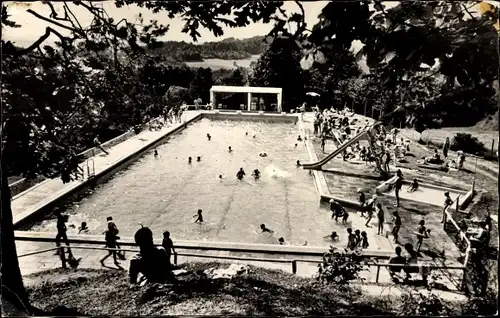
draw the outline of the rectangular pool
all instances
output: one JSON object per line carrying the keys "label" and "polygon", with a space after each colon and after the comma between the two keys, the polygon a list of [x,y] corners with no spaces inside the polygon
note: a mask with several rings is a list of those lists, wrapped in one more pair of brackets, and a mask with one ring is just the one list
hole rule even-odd
{"label": "rectangular pool", "polygon": [[[170,137],[157,148],[159,156],[155,157],[151,151],[98,187],[85,198],[70,205],[66,211],[70,216],[68,233],[76,233],[81,221],[87,221],[91,234],[102,234],[106,228],[106,217],[112,216],[122,236],[132,236],[141,224],[152,229],[156,238],[161,238],[162,232],[168,230],[174,239],[276,244],[279,237],[283,237],[287,244],[302,245],[307,241],[309,246],[328,246],[323,237],[335,230],[326,209],[320,206],[312,175],[308,171],[296,166],[296,161],[310,162],[303,142],[298,142],[299,128],[295,123],[275,122],[265,122],[253,120],[227,120],[202,118],[181,132]],[[54,218],[48,218],[31,227],[33,231],[56,231]],[[204,224],[195,224],[194,216],[199,208],[203,210]],[[236,174],[241,166],[247,174],[243,181],[236,180]],[[264,224],[276,233],[272,234],[261,233],[259,224]],[[261,180],[254,180],[250,173],[255,169],[261,170]],[[260,152],[266,152],[268,157],[259,157]],[[188,164],[188,156],[193,158],[192,164]],[[234,149],[231,153],[227,150],[230,145]],[[207,133],[212,136],[210,141],[206,138]],[[196,161],[197,156],[201,156],[201,162]]]}

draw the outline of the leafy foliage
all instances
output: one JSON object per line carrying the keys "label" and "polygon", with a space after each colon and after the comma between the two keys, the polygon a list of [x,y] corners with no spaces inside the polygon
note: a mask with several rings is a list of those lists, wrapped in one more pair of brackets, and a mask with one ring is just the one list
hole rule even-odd
{"label": "leafy foliage", "polygon": [[183,42],[173,41],[160,42],[148,52],[153,55],[167,56],[171,57],[174,61],[184,62],[197,61],[202,61],[206,59],[216,58],[221,59],[244,59],[249,58],[253,55],[257,55],[264,52],[268,45],[264,36],[258,36],[240,40],[238,39],[230,38],[215,42],[207,42],[199,44],[195,44]]}
{"label": "leafy foliage", "polygon": [[399,313],[403,315],[416,316],[448,316],[453,314],[453,307],[449,304],[442,300],[440,297],[435,294],[425,290],[421,291],[416,291],[411,289],[407,289],[401,296],[401,303],[402,305],[399,311]]}
{"label": "leafy foliage", "polygon": [[323,256],[323,262],[318,265],[318,280],[328,284],[334,283],[333,284],[345,285],[354,280],[358,279],[363,280],[359,275],[365,268],[365,266],[369,264],[363,260],[363,256],[357,251],[351,251],[344,249],[343,251],[335,247],[330,247],[329,251]]}
{"label": "leafy foliage", "polygon": [[283,90],[283,112],[298,107],[303,101],[305,92],[304,87],[304,75],[300,65],[300,60],[301,56],[299,48],[294,40],[284,38],[275,38],[267,50],[262,54],[252,70],[249,81],[251,86],[268,87],[281,87]]}
{"label": "leafy foliage", "polygon": [[470,134],[464,133],[458,133],[452,138],[451,145],[450,149],[455,151],[460,150],[464,151],[464,152],[473,154],[477,154],[481,153],[485,151],[485,145],[481,142],[475,137]]}

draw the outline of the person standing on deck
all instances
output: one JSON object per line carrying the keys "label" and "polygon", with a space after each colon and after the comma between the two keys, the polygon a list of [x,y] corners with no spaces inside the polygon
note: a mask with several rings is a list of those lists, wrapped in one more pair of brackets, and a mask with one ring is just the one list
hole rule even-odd
{"label": "person standing on deck", "polygon": [[398,234],[401,227],[402,222],[398,212],[396,210],[393,214],[393,222],[394,226],[392,230],[392,232],[394,239],[394,243],[398,243]]}
{"label": "person standing on deck", "polygon": [[102,151],[107,155],[109,155],[109,152],[105,150],[102,146],[102,145],[98,139],[98,137],[97,135],[93,141],[94,145],[94,146],[98,148]]}
{"label": "person standing on deck", "polygon": [[170,267],[172,266],[171,261],[171,256],[173,252],[174,256],[176,252],[175,251],[172,239],[170,237],[170,233],[169,231],[165,231],[163,234],[163,237],[162,246],[165,250],[167,254],[168,262],[168,266]]}
{"label": "person standing on deck", "polygon": [[[67,235],[67,228],[65,223],[68,221],[68,215],[64,215],[59,212],[59,211],[55,213],[55,214],[57,218],[57,234],[55,239],[57,248],[61,246],[60,245],[61,240],[65,243],[68,248],[68,253],[70,257],[72,254],[71,249],[68,247],[70,246],[69,241]],[[61,251],[58,249],[55,255],[59,255]]]}
{"label": "person standing on deck", "polygon": [[444,194],[445,196],[445,200],[443,210],[442,218],[441,223],[444,223],[446,210],[455,202],[451,199],[449,192],[445,192]]}
{"label": "person standing on deck", "polygon": [[377,216],[378,224],[378,235],[383,235],[383,228],[385,220],[384,210],[381,204],[379,202],[376,207]]}
{"label": "person standing on deck", "polygon": [[399,194],[402,188],[403,184],[403,177],[402,173],[400,169],[398,169],[397,172],[396,176],[396,180],[390,185],[394,187],[394,188],[396,200],[396,207],[399,207],[400,205],[400,201]]}

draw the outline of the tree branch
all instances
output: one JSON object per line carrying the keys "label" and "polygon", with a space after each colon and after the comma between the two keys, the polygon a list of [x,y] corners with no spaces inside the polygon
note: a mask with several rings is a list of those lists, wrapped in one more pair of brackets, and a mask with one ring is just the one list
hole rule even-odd
{"label": "tree branch", "polygon": [[31,14],[40,19],[58,26],[81,35],[83,35],[83,32],[80,30],[75,29],[60,23],[56,21],[54,21],[41,15],[34,11],[30,9],[28,9],[27,12],[31,13]]}
{"label": "tree branch", "polygon": [[49,37],[51,33],[55,34],[57,36],[65,43],[67,39],[57,31],[50,27],[47,27],[46,30],[45,34],[43,35],[37,40],[28,47],[24,49],[20,50],[13,50],[13,52],[8,52],[5,54],[9,55],[16,56],[21,56],[27,54],[31,52],[37,48]]}

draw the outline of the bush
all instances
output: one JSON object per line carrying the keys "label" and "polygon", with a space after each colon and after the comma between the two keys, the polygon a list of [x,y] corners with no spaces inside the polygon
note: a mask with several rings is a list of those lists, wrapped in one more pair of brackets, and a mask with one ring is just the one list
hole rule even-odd
{"label": "bush", "polygon": [[461,150],[467,153],[479,155],[483,155],[487,151],[483,143],[481,142],[475,137],[470,134],[464,133],[457,133],[452,140],[450,149],[454,151]]}
{"label": "bush", "polygon": [[450,316],[454,314],[452,307],[447,302],[443,300],[438,296],[426,290],[420,291],[416,291],[409,289],[401,295],[401,303],[402,305],[399,311],[400,315],[417,316]]}
{"label": "bush", "polygon": [[468,298],[468,300],[462,304],[462,315],[473,316],[491,316],[495,315],[498,311],[498,293],[494,290],[490,288],[487,291],[485,295],[477,297],[477,296],[472,297]]}
{"label": "bush", "polygon": [[330,249],[323,257],[323,261],[318,266],[318,280],[327,284],[332,283],[343,285],[347,284],[351,281],[357,279],[364,280],[364,278],[359,277],[359,273],[364,270],[364,266],[369,266],[368,262],[363,261],[363,257],[358,251],[354,252],[344,249],[343,251],[335,247],[330,247]]}

